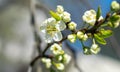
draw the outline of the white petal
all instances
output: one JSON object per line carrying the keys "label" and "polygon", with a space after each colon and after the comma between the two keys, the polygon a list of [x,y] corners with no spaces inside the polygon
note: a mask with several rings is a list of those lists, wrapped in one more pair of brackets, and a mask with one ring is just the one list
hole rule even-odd
{"label": "white petal", "polygon": [[52,38],[56,41],[58,41],[62,40],[62,36],[61,32],[58,32],[54,34],[56,35]]}
{"label": "white petal", "polygon": [[56,22],[56,20],[55,19],[51,17],[52,18],[48,18],[47,21],[48,24],[55,24]]}
{"label": "white petal", "polygon": [[47,34],[45,36],[45,40],[48,44],[49,43],[53,42],[53,39],[51,35]]}
{"label": "white petal", "polygon": [[59,21],[57,25],[56,23],[56,28],[60,31],[64,30],[66,27],[65,23],[63,21]]}
{"label": "white petal", "polygon": [[40,26],[40,30],[41,32],[46,33],[46,26]]}
{"label": "white petal", "polygon": [[57,63],[56,66],[58,70],[64,70],[64,64],[60,63]]}

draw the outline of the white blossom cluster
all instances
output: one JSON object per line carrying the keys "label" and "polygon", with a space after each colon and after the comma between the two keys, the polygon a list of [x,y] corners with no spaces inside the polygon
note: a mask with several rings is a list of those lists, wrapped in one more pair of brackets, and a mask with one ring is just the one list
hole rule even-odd
{"label": "white blossom cluster", "polygon": [[67,37],[69,41],[73,43],[78,39],[83,40],[81,41],[86,41],[88,39],[88,35],[81,31],[78,31],[77,34],[71,34],[67,36],[69,37]]}
{"label": "white blossom cluster", "polygon": [[[51,17],[47,19],[42,23],[44,24],[41,24],[40,29],[40,31],[44,33],[45,35],[45,41],[48,43],[50,43],[54,41],[59,41],[63,38],[62,35],[61,30],[62,32],[65,28],[66,30],[66,24],[64,23],[69,22],[71,21],[71,17],[69,16],[71,16],[66,10],[65,12],[63,6],[59,5],[58,5],[56,10],[56,14],[60,17],[60,20],[57,20],[53,17]],[[69,27],[71,27],[70,24]],[[72,24],[73,26],[73,21]],[[72,27],[71,29],[73,29]]]}
{"label": "white blossom cluster", "polygon": [[[80,40],[83,47],[83,53],[87,55],[94,54],[98,54],[100,52],[101,48],[99,47],[99,43],[105,45],[106,43],[105,37],[106,38],[107,38],[112,35],[112,31],[108,29],[106,31],[104,27],[108,26],[109,27],[115,28],[119,26],[120,22],[120,4],[115,1],[114,0],[111,4],[111,12],[113,13],[109,13],[107,17],[106,15],[106,18],[103,18],[101,14],[101,10],[99,6],[97,12],[94,10],[93,9],[86,11],[82,17],[84,22],[89,25],[83,29],[77,30],[77,24],[75,22],[71,21],[71,14],[64,10],[63,6],[59,5],[58,5],[56,10],[55,12],[51,11],[51,17],[47,19],[42,23],[40,27],[40,31],[44,33],[45,35],[45,41],[48,43],[52,43],[54,44],[50,46],[50,51],[52,52],[53,56],[53,58],[45,58],[45,57],[40,60],[44,63],[45,63],[45,66],[50,69],[51,68],[53,67],[60,71],[64,70],[65,66],[65,65],[69,63],[71,59],[71,56],[65,53],[63,49],[62,50],[62,45],[61,41],[63,41],[63,37],[61,31],[65,30],[66,29],[70,30],[71,32],[65,39],[69,40],[72,43],[76,42],[77,39]],[[88,47],[84,45],[84,41],[88,41],[86,40],[91,39],[93,40],[93,44],[89,47]],[[97,41],[97,43],[95,42]]]}
{"label": "white blossom cluster", "polygon": [[54,55],[54,59],[50,60],[52,59],[46,58],[42,58],[42,62],[45,63],[46,67],[49,68],[52,66],[56,67],[58,70],[64,70],[65,66],[65,64],[68,64],[70,62],[71,58],[71,56],[63,52],[65,51],[61,49],[63,48],[59,45],[60,44],[54,43],[50,48],[50,49]]}

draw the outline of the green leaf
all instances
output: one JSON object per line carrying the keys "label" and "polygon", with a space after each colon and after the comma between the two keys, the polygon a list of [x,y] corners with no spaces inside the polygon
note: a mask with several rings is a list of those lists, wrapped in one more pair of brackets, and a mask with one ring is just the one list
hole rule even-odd
{"label": "green leaf", "polygon": [[101,14],[101,9],[99,5],[97,12],[96,19],[97,20],[100,18]]}
{"label": "green leaf", "polygon": [[114,15],[110,17],[110,21],[113,23],[114,22],[116,22],[120,20],[120,15]]}
{"label": "green leaf", "polygon": [[100,32],[103,38],[105,38],[109,37],[114,33],[110,30],[100,30]]}
{"label": "green leaf", "polygon": [[50,15],[58,21],[62,19],[61,18],[58,14],[51,10],[50,13]]}
{"label": "green leaf", "polygon": [[106,42],[104,38],[99,36],[98,34],[94,34],[94,37],[97,42],[101,44],[106,45]]}

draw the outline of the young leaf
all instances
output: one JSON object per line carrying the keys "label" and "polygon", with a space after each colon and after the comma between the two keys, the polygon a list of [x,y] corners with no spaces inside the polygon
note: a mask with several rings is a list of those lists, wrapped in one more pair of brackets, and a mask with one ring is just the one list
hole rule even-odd
{"label": "young leaf", "polygon": [[100,30],[100,32],[103,38],[105,38],[109,37],[114,33],[110,30]]}
{"label": "young leaf", "polygon": [[97,20],[100,18],[101,14],[101,9],[99,5],[97,12],[96,19]]}
{"label": "young leaf", "polygon": [[106,42],[102,36],[101,38],[98,34],[94,34],[94,37],[97,42],[101,44],[106,45]]}
{"label": "young leaf", "polygon": [[61,18],[58,14],[51,10],[50,13],[50,15],[58,21],[62,19]]}
{"label": "young leaf", "polygon": [[114,15],[110,17],[110,21],[112,22],[116,22],[120,20],[120,15]]}

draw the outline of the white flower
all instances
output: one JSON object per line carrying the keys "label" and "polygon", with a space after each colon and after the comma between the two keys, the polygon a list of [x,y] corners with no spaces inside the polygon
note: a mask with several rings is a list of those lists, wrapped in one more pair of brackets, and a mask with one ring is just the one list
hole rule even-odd
{"label": "white flower", "polygon": [[67,65],[70,61],[71,59],[71,56],[67,54],[65,54],[63,55],[64,59],[64,61]]}
{"label": "white flower", "polygon": [[51,46],[50,50],[54,53],[53,54],[57,55],[61,53],[62,49],[63,48],[59,45],[55,43]]}
{"label": "white flower", "polygon": [[75,22],[71,22],[68,24],[68,28],[71,30],[77,29],[76,28],[77,24]]}
{"label": "white flower", "polygon": [[82,31],[78,31],[77,33],[77,37],[82,40],[85,41],[89,38],[88,37],[86,33],[85,35]]}
{"label": "white flower", "polygon": [[94,54],[95,54],[99,53],[101,49],[100,48],[98,45],[99,44],[93,44],[90,49],[90,51]]}
{"label": "white flower", "polygon": [[120,4],[116,1],[112,1],[111,5],[111,9],[116,11],[120,9]]}
{"label": "white flower", "polygon": [[82,18],[84,19],[82,20],[89,24],[92,25],[94,25],[96,20],[96,14],[95,10],[88,10],[90,11],[86,11],[83,16]]}
{"label": "white flower", "polygon": [[58,70],[64,70],[64,64],[60,63],[56,63],[55,65]]}
{"label": "white flower", "polygon": [[51,18],[48,18],[47,21],[48,24],[55,24],[56,22],[56,18],[55,20],[52,16]]}
{"label": "white flower", "polygon": [[[82,18],[84,19],[82,20],[89,24],[93,26],[95,24],[96,20],[96,11],[91,9],[91,10],[85,12]],[[104,18],[101,16],[100,17],[98,20],[99,21]]]}
{"label": "white flower", "polygon": [[68,35],[67,39],[72,43],[74,43],[76,40],[76,35],[75,34],[72,34]]}
{"label": "white flower", "polygon": [[53,42],[53,39],[55,41],[59,41],[63,38],[62,37],[61,31],[65,29],[66,27],[65,23],[62,21],[57,21],[53,18],[51,18],[53,17],[49,18],[43,22],[43,23],[40,27],[40,31],[44,33],[45,33],[45,40],[48,44],[49,43]]}
{"label": "white flower", "polygon": [[51,59],[47,58],[43,58],[41,59],[44,64],[45,62],[46,67],[49,68],[50,68],[52,64],[51,63]]}
{"label": "white flower", "polygon": [[71,15],[67,12],[65,11],[64,13],[63,11],[62,18],[64,22],[68,22],[71,21],[71,16],[70,18]]}
{"label": "white flower", "polygon": [[56,11],[60,14],[64,12],[64,10],[63,6],[59,5],[58,4]]}

